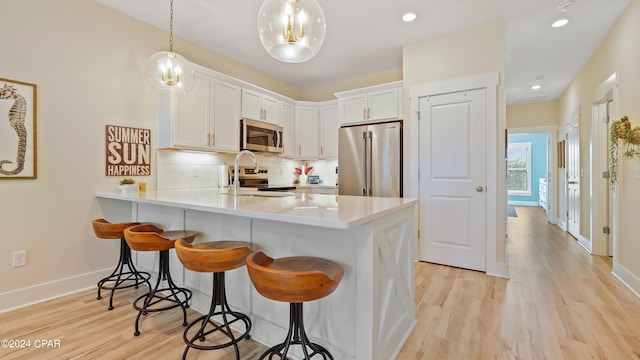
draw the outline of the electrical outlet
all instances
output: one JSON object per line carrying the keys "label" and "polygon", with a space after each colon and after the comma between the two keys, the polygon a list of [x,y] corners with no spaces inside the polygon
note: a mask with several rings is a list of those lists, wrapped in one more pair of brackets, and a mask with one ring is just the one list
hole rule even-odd
{"label": "electrical outlet", "polygon": [[21,250],[23,251],[17,251],[13,252],[12,257],[12,267],[16,268],[14,267],[26,266],[27,262],[27,254],[26,250]]}
{"label": "electrical outlet", "polygon": [[198,178],[199,176],[199,170],[197,166],[193,166],[192,169],[192,174],[193,178]]}

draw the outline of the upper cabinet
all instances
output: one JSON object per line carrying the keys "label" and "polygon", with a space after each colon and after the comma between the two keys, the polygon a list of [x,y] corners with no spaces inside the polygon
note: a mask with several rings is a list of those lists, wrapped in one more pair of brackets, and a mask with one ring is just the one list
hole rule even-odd
{"label": "upper cabinet", "polygon": [[193,90],[188,95],[176,95],[167,90],[161,92],[158,96],[158,148],[170,148],[211,151],[238,151],[239,145],[239,124],[241,105],[241,90],[239,86],[217,79],[205,73],[196,72],[196,82]]}
{"label": "upper cabinet", "polygon": [[396,120],[402,118],[402,81],[395,82],[359,89],[347,91],[334,94],[338,99],[338,118],[340,124],[346,124],[363,123],[377,121]]}
{"label": "upper cabinet", "polygon": [[296,106],[295,126],[297,147],[298,148],[294,158],[310,160],[319,158],[319,138],[318,134],[319,118],[319,110],[317,106]]}
{"label": "upper cabinet", "polygon": [[263,121],[278,125],[282,125],[282,122],[280,112],[280,101],[276,98],[254,90],[242,88],[242,117],[257,120]]}
{"label": "upper cabinet", "polygon": [[319,109],[319,159],[333,159],[338,157],[338,132],[339,128],[338,109],[337,101],[333,100],[322,104]]}
{"label": "upper cabinet", "polygon": [[295,127],[295,104],[283,101],[281,103],[281,116],[283,131],[283,151],[281,154],[282,157],[292,158],[296,156],[297,150],[296,136]]}

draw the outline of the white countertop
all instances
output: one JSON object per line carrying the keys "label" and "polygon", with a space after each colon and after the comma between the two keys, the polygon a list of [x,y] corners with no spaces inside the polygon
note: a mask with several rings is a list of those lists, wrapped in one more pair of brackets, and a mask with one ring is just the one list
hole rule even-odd
{"label": "white countertop", "polygon": [[335,189],[338,187],[334,184],[296,184],[294,185],[298,188],[320,188]]}
{"label": "white countertop", "polygon": [[352,196],[311,194],[301,194],[277,192],[260,192],[242,188],[240,195],[236,197],[226,189],[186,189],[184,190],[149,190],[145,192],[125,194],[117,192],[97,192],[96,197],[175,207],[268,220],[340,229],[352,228],[377,219],[417,203],[416,199],[400,198],[387,198]]}

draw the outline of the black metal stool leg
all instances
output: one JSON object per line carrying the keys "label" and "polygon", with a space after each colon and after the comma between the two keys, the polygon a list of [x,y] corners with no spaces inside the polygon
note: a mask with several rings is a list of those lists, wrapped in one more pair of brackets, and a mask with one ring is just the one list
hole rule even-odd
{"label": "black metal stool leg", "polygon": [[[239,349],[237,344],[242,340],[250,337],[249,333],[251,329],[252,325],[250,318],[244,314],[231,310],[226,299],[225,280],[225,272],[213,273],[213,286],[211,303],[209,311],[207,314],[193,321],[188,325],[183,334],[183,339],[186,345],[183,355],[183,360],[185,359],[188,351],[191,348],[202,350],[213,350],[233,346],[236,354],[236,360],[240,359]],[[202,345],[197,343],[197,341],[204,342],[208,336],[218,331],[227,337],[230,341],[209,345]],[[243,322],[245,330],[239,337],[235,337],[230,326],[239,321]],[[212,318],[220,315],[223,319],[221,324],[216,323]],[[193,335],[189,336],[190,329],[200,326]],[[215,310],[219,307],[218,311]]]}
{"label": "black metal stool leg", "polygon": [[[317,355],[321,355],[323,359],[334,359],[333,357],[327,349],[320,345],[310,341],[307,336],[304,328],[303,317],[303,303],[290,303],[290,317],[288,334],[284,342],[276,345],[270,348],[260,356],[259,360],[265,359],[268,355],[268,359],[272,359],[274,355],[278,355],[278,359],[286,359],[286,357],[291,345],[300,345],[304,355],[304,359],[308,360]],[[310,354],[308,349],[312,352]]]}
{"label": "black metal stool leg", "polygon": [[[149,282],[150,274],[146,272],[139,272],[134,266],[131,255],[131,251],[124,238],[121,238],[120,245],[120,254],[118,262],[112,274],[99,281],[97,285],[98,289],[97,300],[102,299],[101,290],[110,290],[109,310],[113,310],[113,298],[115,290],[133,287],[138,288],[140,284],[146,283],[150,290],[151,286]],[[124,269],[126,265],[128,269]]]}
{"label": "black metal stool leg", "polygon": [[[169,259],[169,250],[164,250],[159,252],[159,270],[157,280],[155,286],[147,293],[138,297],[134,302],[133,306],[138,312],[135,323],[135,329],[134,336],[140,335],[139,326],[139,322],[141,315],[146,315],[150,312],[158,312],[172,309],[177,307],[181,307],[183,314],[183,326],[187,325],[187,317],[186,310],[189,306],[189,301],[192,297],[192,293],[189,289],[178,287],[173,281],[170,274]],[[161,281],[166,281],[167,287],[161,288]]]}

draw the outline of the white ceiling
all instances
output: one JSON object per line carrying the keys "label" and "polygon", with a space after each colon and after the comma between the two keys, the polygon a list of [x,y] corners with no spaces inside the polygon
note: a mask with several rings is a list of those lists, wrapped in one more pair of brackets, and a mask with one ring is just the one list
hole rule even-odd
{"label": "white ceiling", "polygon": [[[263,0],[174,0],[174,35],[187,39],[213,51],[262,71],[300,88],[306,88],[395,69],[402,68],[402,46],[500,21],[506,22],[505,35],[506,90],[508,104],[556,100],[582,67],[632,0],[576,0],[565,13],[572,21],[565,28],[552,29],[550,23],[561,14],[560,3],[568,0],[340,0],[319,0],[327,20],[327,32],[324,43],[318,55],[305,63],[293,64],[279,62],[266,53],[259,41],[256,25],[257,13]],[[167,31],[169,27],[169,0],[95,0],[98,2]],[[416,12],[419,17],[412,23],[403,23],[400,16],[408,10]],[[540,81],[542,89],[535,91],[529,89],[538,76],[544,78]]]}

